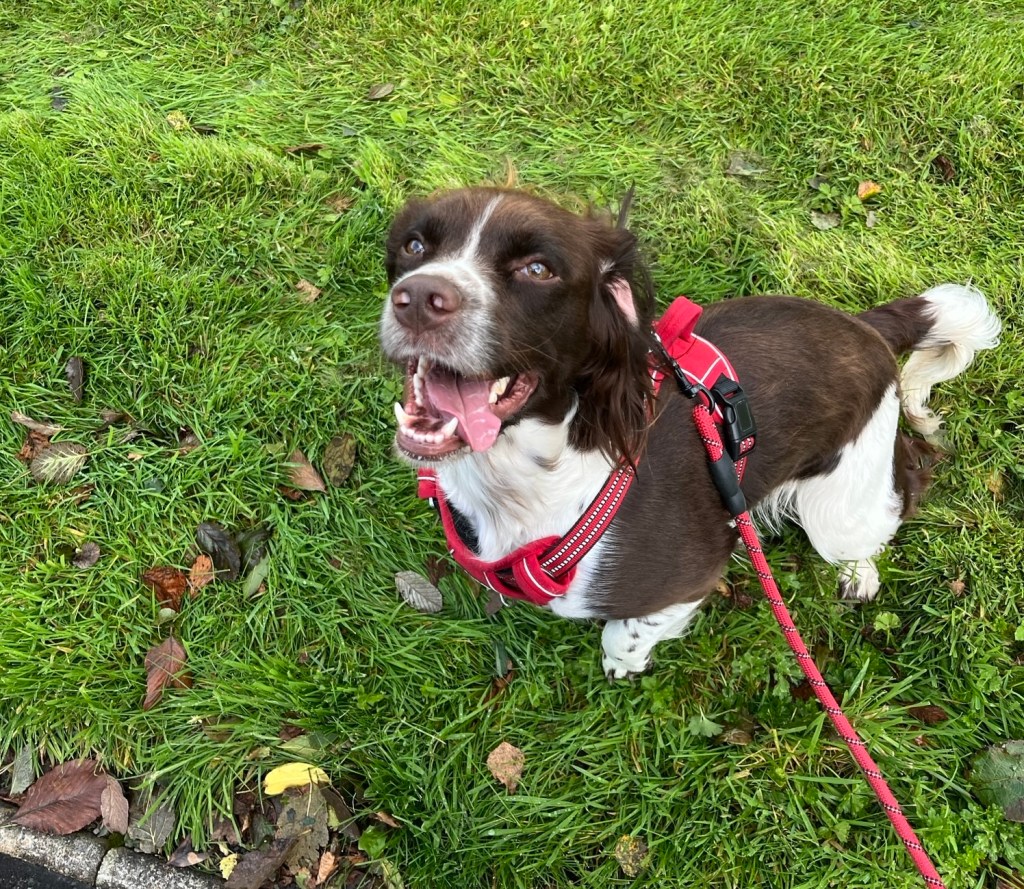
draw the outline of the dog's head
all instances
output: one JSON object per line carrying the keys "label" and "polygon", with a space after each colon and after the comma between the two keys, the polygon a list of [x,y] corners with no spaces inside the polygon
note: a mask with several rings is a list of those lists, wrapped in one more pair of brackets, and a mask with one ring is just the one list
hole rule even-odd
{"label": "dog's head", "polygon": [[631,233],[603,219],[575,214],[524,192],[473,187],[410,203],[395,219],[387,243],[387,272],[391,287],[381,320],[381,341],[387,357],[406,368],[405,403],[396,406],[398,452],[414,462],[434,462],[488,449],[507,426],[529,416],[557,424],[574,411],[569,438],[577,448],[599,448],[614,459],[637,457],[646,425],[650,383],[647,360],[654,298]]}

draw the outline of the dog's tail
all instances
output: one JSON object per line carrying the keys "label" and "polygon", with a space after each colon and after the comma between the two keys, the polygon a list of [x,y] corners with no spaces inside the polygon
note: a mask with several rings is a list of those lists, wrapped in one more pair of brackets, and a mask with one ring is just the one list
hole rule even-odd
{"label": "dog's tail", "polygon": [[977,351],[995,346],[998,341],[1001,325],[982,293],[973,287],[954,284],[941,284],[916,297],[901,299],[863,313],[857,316],[878,331],[897,355],[911,351],[901,373],[901,398],[904,413],[912,429],[926,436],[934,435],[941,426],[941,420],[927,405],[932,386],[956,376],[968,367]]}

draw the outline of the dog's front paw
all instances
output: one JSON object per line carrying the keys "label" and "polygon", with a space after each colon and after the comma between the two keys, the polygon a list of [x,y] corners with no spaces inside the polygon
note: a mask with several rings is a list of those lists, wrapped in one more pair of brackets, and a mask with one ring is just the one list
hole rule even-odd
{"label": "dog's front paw", "polygon": [[839,581],[840,596],[844,599],[865,602],[873,601],[880,590],[880,578],[878,570],[871,560],[863,560],[858,562],[845,565],[841,571]]}
{"label": "dog's front paw", "polygon": [[653,663],[649,655],[643,659],[628,656],[621,657],[609,654],[605,652],[602,659],[603,669],[609,682],[624,679],[631,680],[649,669]]}

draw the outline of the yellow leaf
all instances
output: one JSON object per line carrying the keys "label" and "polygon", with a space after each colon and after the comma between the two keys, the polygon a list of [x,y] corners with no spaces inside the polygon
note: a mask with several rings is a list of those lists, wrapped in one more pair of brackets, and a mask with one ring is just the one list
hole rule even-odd
{"label": "yellow leaf", "polygon": [[862,202],[870,199],[880,194],[882,188],[877,182],[870,180],[860,181],[858,186],[857,195]]}
{"label": "yellow leaf", "polygon": [[278,795],[290,788],[304,786],[312,783],[319,784],[329,784],[329,777],[321,768],[305,763],[290,763],[278,767],[270,771],[264,778],[264,792],[268,795]]}
{"label": "yellow leaf", "polygon": [[239,857],[238,853],[232,853],[225,856],[220,862],[220,870],[223,878],[227,880],[237,865]]}

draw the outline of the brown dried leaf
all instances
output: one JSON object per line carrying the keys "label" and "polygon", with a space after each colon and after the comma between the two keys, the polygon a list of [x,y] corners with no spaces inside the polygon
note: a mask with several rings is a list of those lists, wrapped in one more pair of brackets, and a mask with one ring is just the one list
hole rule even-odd
{"label": "brown dried leaf", "polygon": [[142,582],[154,592],[159,607],[171,609],[178,612],[188,584],[186,576],[180,569],[169,566],[159,566],[148,569],[141,577]]}
{"label": "brown dried leaf", "polygon": [[522,750],[506,742],[501,742],[489,755],[487,759],[487,766],[493,776],[506,787],[509,793],[514,793],[518,785],[525,761],[525,756]]}
{"label": "brown dried leaf", "polygon": [[326,487],[319,474],[300,449],[295,449],[286,460],[289,465],[289,482],[292,487],[299,490],[307,491],[326,492]]}
{"label": "brown dried leaf", "polygon": [[379,83],[372,86],[367,93],[367,99],[372,100],[379,100],[384,98],[391,94],[395,88],[394,83]]}
{"label": "brown dried leaf", "polygon": [[181,842],[168,859],[168,864],[173,867],[182,868],[194,866],[206,860],[209,856],[208,852],[197,853],[194,849],[191,834]]}
{"label": "brown dried leaf", "polygon": [[192,591],[193,598],[198,592],[198,591],[210,583],[215,579],[215,573],[212,559],[207,554],[199,554],[191,567],[188,579],[188,584]]}
{"label": "brown dried leaf", "polygon": [[168,840],[173,832],[177,821],[176,812],[167,794],[158,794],[154,797],[154,791],[150,788],[133,792],[127,838],[133,841],[138,849],[145,854],[153,854],[164,849]]}
{"label": "brown dried leaf", "polygon": [[240,858],[224,885],[224,889],[258,889],[278,872],[297,840],[296,836],[276,838],[264,849],[247,853]]}
{"label": "brown dried leaf", "polygon": [[333,210],[339,214],[346,212],[353,206],[354,200],[350,197],[341,193],[337,193],[327,198],[325,203]]}
{"label": "brown dried leaf", "polygon": [[818,211],[812,210],[810,215],[812,225],[816,228],[823,231],[829,230],[840,226],[842,221],[841,216],[837,213],[833,212],[825,213]]}
{"label": "brown dried leaf", "polygon": [[30,467],[31,474],[39,483],[66,484],[83,468],[88,456],[86,449],[78,443],[63,441],[51,444],[40,451],[31,462]]}
{"label": "brown dried leaf", "polygon": [[966,583],[961,579],[956,579],[949,582],[949,587],[951,591],[955,596],[960,597],[964,595],[966,590]]}
{"label": "brown dried leaf", "polygon": [[935,705],[922,705],[910,707],[908,712],[915,718],[927,725],[935,725],[948,720],[949,716],[943,708]]}
{"label": "brown dried leaf", "polygon": [[29,429],[26,435],[25,441],[21,449],[16,456],[16,459],[28,465],[37,457],[40,452],[49,446],[50,440],[49,436],[37,431],[33,429]]}
{"label": "brown dried leaf", "polygon": [[87,542],[77,549],[71,563],[76,567],[82,569],[86,569],[94,566],[99,560],[101,553],[100,547],[94,542]]}
{"label": "brown dried leaf", "polygon": [[293,870],[303,867],[315,867],[320,857],[320,851],[329,843],[328,808],[318,787],[311,786],[306,790],[292,790],[282,799],[282,809],[277,821],[276,837],[295,837],[297,841],[285,860]]}
{"label": "brown dried leaf", "polygon": [[340,863],[338,856],[330,850],[326,850],[321,857],[316,875],[316,886],[324,886],[338,868]]}
{"label": "brown dried leaf", "polygon": [[434,555],[426,556],[424,567],[425,565],[427,579],[435,586],[444,578],[453,573],[454,569],[450,560],[446,558]]}
{"label": "brown dried leaf", "polygon": [[23,826],[52,834],[65,835],[81,829],[99,817],[101,812],[101,797],[107,784],[107,777],[93,759],[79,759],[59,765],[39,778],[29,789],[18,811],[11,820]]}
{"label": "brown dried leaf", "polygon": [[324,143],[304,143],[283,147],[285,153],[297,155],[315,155],[327,147]]}
{"label": "brown dried leaf", "polygon": [[220,525],[214,522],[203,522],[197,527],[196,540],[201,550],[212,558],[214,566],[220,578],[227,581],[234,581],[239,577],[242,557],[238,542]]}
{"label": "brown dried leaf", "polygon": [[932,166],[939,176],[943,183],[949,183],[955,179],[957,174],[956,168],[950,158],[943,154],[938,154],[932,161]]}
{"label": "brown dried leaf", "polygon": [[648,848],[645,842],[639,838],[627,835],[620,838],[616,845],[614,854],[624,874],[630,878],[637,877],[647,865]]}
{"label": "brown dried leaf", "polygon": [[322,295],[322,290],[306,279],[301,279],[296,283],[295,288],[301,294],[300,301],[307,304],[315,302]]}
{"label": "brown dried leaf", "polygon": [[164,689],[168,686],[179,688],[189,688],[192,684],[192,677],[184,671],[186,663],[186,653],[180,642],[172,636],[150,649],[145,658],[145,666],[147,674],[147,694],[142,706],[144,710],[149,710],[161,699]]}
{"label": "brown dried leaf", "polygon": [[62,431],[64,427],[54,424],[36,421],[21,412],[13,411],[10,416],[12,421],[44,436],[48,439],[58,432]]}
{"label": "brown dried leaf", "polygon": [[110,832],[124,834],[128,831],[129,819],[129,807],[128,802],[118,781],[107,774],[106,785],[102,792],[100,800],[100,812],[103,824]]}
{"label": "brown dried leaf", "polygon": [[81,403],[83,395],[84,377],[84,365],[81,357],[73,356],[67,363],[65,371],[67,380],[74,399],[77,403]]}
{"label": "brown dried leaf", "polygon": [[395,574],[396,588],[402,599],[413,608],[424,613],[436,613],[442,611],[443,601],[441,592],[425,578],[416,572],[410,571],[402,571]]}
{"label": "brown dried leaf", "polygon": [[397,821],[388,813],[384,811],[375,811],[374,817],[389,827],[399,829],[402,825]]}
{"label": "brown dried leaf", "polygon": [[877,182],[870,180],[865,180],[858,183],[857,195],[858,199],[863,202],[870,200],[880,194],[882,190],[881,186]]}
{"label": "brown dried leaf", "polygon": [[325,449],[322,462],[323,470],[328,482],[335,487],[341,487],[347,480],[355,464],[357,446],[354,438],[350,433],[345,433],[340,436],[333,437]]}

